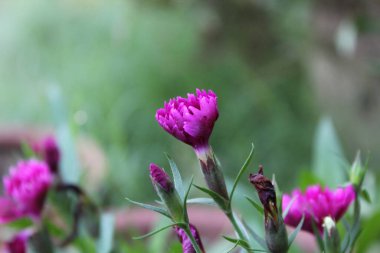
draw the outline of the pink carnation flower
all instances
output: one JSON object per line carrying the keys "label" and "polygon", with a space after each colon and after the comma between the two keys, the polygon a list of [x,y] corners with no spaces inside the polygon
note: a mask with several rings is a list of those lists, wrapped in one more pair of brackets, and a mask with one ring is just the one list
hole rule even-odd
{"label": "pink carnation flower", "polygon": [[312,186],[309,186],[303,194],[299,189],[294,190],[291,195],[284,194],[282,200],[284,211],[294,197],[295,199],[290,208],[289,212],[285,218],[285,222],[286,224],[294,227],[298,225],[303,215],[306,216],[302,228],[304,230],[313,233],[312,223],[314,222],[319,230],[324,231],[322,226],[324,217],[330,216],[336,223],[342,217],[355,198],[355,191],[353,186],[342,187],[335,190],[331,190],[327,187],[323,189],[320,185],[316,185]]}
{"label": "pink carnation flower", "polygon": [[30,159],[32,160],[21,161],[15,166],[10,168],[10,172],[9,175],[3,178],[4,190],[5,197],[14,203],[15,208],[14,211],[22,215],[29,215],[33,217],[39,217],[42,210],[47,192],[53,181],[53,177],[46,163],[38,160]]}
{"label": "pink carnation flower", "polygon": [[178,139],[191,146],[197,149],[208,146],[208,141],[213,129],[214,124],[218,117],[217,97],[213,91],[208,91],[196,89],[196,94],[188,94],[186,98],[179,97],[171,99],[167,102],[164,103],[164,107],[157,110],[156,115],[156,119],[162,128]]}
{"label": "pink carnation flower", "polygon": [[[182,245],[183,253],[194,253],[196,252],[192,245],[192,244],[189,238],[186,234],[184,230],[178,227],[175,227],[174,229]],[[194,238],[202,252],[205,252],[201,239],[197,230],[191,223],[190,225],[190,230]]]}

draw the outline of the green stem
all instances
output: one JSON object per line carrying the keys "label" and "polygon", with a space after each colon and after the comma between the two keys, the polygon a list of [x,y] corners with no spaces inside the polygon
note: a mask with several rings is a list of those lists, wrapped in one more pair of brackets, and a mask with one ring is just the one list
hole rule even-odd
{"label": "green stem", "polygon": [[225,211],[226,215],[230,221],[233,226],[239,237],[239,239],[244,240],[247,242],[248,242],[247,238],[246,237],[241,230],[238,224],[232,211],[233,210],[230,210],[226,212]]}
{"label": "green stem", "polygon": [[196,252],[197,253],[203,253],[203,252],[199,247],[199,246],[191,232],[190,228],[191,227],[187,224],[183,229],[187,235],[191,242]]}

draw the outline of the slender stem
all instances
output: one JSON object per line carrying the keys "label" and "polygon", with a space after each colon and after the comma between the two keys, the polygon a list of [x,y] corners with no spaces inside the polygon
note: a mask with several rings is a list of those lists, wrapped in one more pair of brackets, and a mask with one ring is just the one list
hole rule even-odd
{"label": "slender stem", "polygon": [[190,228],[191,227],[187,224],[183,229],[187,235],[191,242],[196,252],[197,253],[203,253],[203,252],[199,247],[199,246],[191,232]]}
{"label": "slender stem", "polygon": [[231,210],[227,212],[226,211],[226,215],[230,221],[233,226],[239,237],[239,239],[244,240],[247,242],[248,242],[248,241],[246,237],[241,230],[238,224],[232,211]]}

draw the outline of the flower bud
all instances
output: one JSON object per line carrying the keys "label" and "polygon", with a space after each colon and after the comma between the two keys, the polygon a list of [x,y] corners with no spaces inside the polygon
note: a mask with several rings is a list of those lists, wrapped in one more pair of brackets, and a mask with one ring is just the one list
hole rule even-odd
{"label": "flower bud", "polygon": [[31,231],[27,230],[24,230],[16,235],[9,241],[5,243],[5,252],[8,253],[27,253],[27,250],[28,240],[31,235]]}
{"label": "flower bud", "polygon": [[[194,253],[196,252],[193,246],[192,245],[190,238],[187,235],[185,231],[177,226],[173,228],[174,229],[177,235],[179,240],[182,245],[182,249],[183,253]],[[199,247],[202,251],[203,253],[205,252],[201,239],[197,230],[196,227],[191,224],[189,224],[190,228],[190,231]]]}
{"label": "flower bud", "polygon": [[333,219],[329,216],[328,216],[323,219],[324,235],[324,239],[326,251],[326,253],[339,253],[340,251],[340,238],[339,233],[336,227],[336,225]]}
{"label": "flower bud", "polygon": [[278,213],[276,202],[276,193],[274,187],[272,183],[268,178],[263,175],[263,168],[261,165],[257,174],[251,174],[249,177],[250,182],[254,185],[258,193],[260,201],[264,207],[265,223],[265,237],[268,249],[273,253],[282,253],[287,252],[288,248],[288,239],[286,230],[285,225],[283,221],[282,215]]}
{"label": "flower bud", "polygon": [[204,148],[196,150],[197,156],[200,162],[201,168],[203,174],[207,185],[209,189],[217,193],[228,201],[229,197],[227,191],[223,174],[218,165],[211,147],[208,146]]}
{"label": "flower bud", "polygon": [[168,209],[174,221],[178,222],[183,220],[184,211],[178,194],[174,187],[173,183],[167,173],[162,169],[156,165],[152,163],[150,166],[150,176],[155,189],[160,198],[164,203]]}

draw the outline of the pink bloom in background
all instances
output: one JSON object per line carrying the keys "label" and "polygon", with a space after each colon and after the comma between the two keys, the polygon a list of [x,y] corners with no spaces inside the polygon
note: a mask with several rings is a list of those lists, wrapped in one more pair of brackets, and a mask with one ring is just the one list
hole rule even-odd
{"label": "pink bloom in background", "polygon": [[[190,240],[183,229],[179,228],[180,227],[175,227],[174,229],[182,245],[183,253],[194,253],[196,252],[192,245]],[[190,225],[190,230],[198,245],[202,252],[205,252],[201,239],[197,230],[191,223]]]}
{"label": "pink bloom in background", "polygon": [[19,218],[23,215],[20,210],[18,203],[17,203],[12,199],[11,198],[2,196],[1,198],[0,196],[0,224],[2,224],[10,222]]}
{"label": "pink bloom in background", "polygon": [[27,244],[28,240],[31,235],[31,231],[27,230],[23,230],[25,231],[22,231],[12,238],[12,240],[8,242],[7,241],[5,245],[6,251],[6,253],[27,253]]}
{"label": "pink bloom in background", "polygon": [[186,98],[179,97],[171,99],[167,102],[164,103],[164,107],[157,110],[156,115],[156,119],[162,128],[178,139],[191,146],[197,149],[208,146],[208,141],[213,129],[215,121],[217,120],[218,116],[217,98],[214,92],[210,90],[208,91],[196,89],[196,94],[188,94]]}
{"label": "pink bloom in background", "polygon": [[32,144],[33,150],[38,154],[45,160],[52,172],[56,173],[58,171],[60,158],[60,151],[57,143],[55,138],[52,136],[47,136],[47,137],[42,140],[43,141],[37,142]]}
{"label": "pink bloom in background", "polygon": [[150,166],[150,176],[152,181],[154,185],[157,185],[163,189],[167,192],[173,192],[174,188],[173,184],[170,178],[166,172],[155,164],[151,163]]}
{"label": "pink bloom in background", "polygon": [[342,217],[355,198],[355,191],[353,186],[351,185],[333,190],[331,190],[327,187],[323,189],[320,185],[314,185],[308,187],[304,194],[298,189],[294,190],[291,195],[284,194],[282,199],[283,205],[283,210],[285,210],[293,197],[295,199],[291,206],[288,214],[285,218],[285,222],[286,224],[294,227],[298,225],[303,215],[305,215],[305,220],[302,229],[313,233],[312,222],[314,221],[317,227],[320,231],[324,231],[322,226],[324,217],[330,216],[336,223]]}
{"label": "pink bloom in background", "polygon": [[33,217],[39,217],[42,210],[47,192],[53,181],[53,176],[45,162],[32,159],[31,160],[21,161],[15,166],[10,168],[10,172],[9,175],[3,178],[4,190],[5,198],[7,198],[14,202],[18,212],[22,215],[29,215]]}

